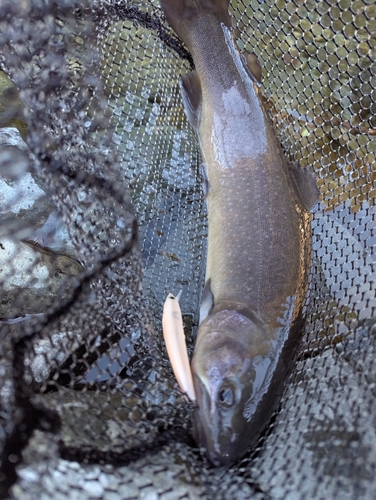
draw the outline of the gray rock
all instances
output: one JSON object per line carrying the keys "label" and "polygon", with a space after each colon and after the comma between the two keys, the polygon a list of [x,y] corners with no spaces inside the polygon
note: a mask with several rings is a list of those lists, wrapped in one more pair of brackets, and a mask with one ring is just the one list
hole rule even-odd
{"label": "gray rock", "polygon": [[82,483],[82,487],[85,493],[86,492],[90,497],[95,498],[102,498],[104,491],[104,489],[102,485],[97,481],[91,480],[87,480]]}
{"label": "gray rock", "polygon": [[22,316],[26,314],[44,313],[54,302],[58,296],[66,300],[70,295],[75,278],[82,270],[82,266],[75,260],[68,256],[55,253],[39,246],[30,246],[21,241],[15,241],[9,238],[2,238],[0,244],[0,280],[4,284],[0,296],[0,318],[8,318]]}
{"label": "gray rock", "polygon": [[[20,223],[18,227],[28,228],[30,233],[37,228],[43,225],[52,211],[55,209],[50,197],[43,188],[43,183],[37,174],[31,167],[35,160],[31,154],[27,146],[16,128],[2,128],[0,132],[0,215],[3,221],[16,221]],[[11,232],[14,226],[10,225]],[[3,223],[6,231],[7,225]],[[4,235],[4,226],[2,231]],[[21,237],[26,237],[26,234]]]}
{"label": "gray rock", "polygon": [[60,295],[62,300],[68,299],[73,282],[67,283],[67,279],[77,276],[82,270],[82,266],[66,252],[69,247],[69,239],[66,229],[53,204],[42,179],[35,166],[35,159],[16,128],[1,128],[0,133],[0,215],[2,222],[0,229],[0,279],[3,284],[0,299],[0,318],[10,318],[45,312]]}

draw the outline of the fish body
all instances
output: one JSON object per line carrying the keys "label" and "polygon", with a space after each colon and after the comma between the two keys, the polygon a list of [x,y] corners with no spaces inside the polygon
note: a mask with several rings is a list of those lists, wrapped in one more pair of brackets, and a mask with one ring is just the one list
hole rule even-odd
{"label": "fish body", "polygon": [[311,203],[312,195],[299,191],[299,173],[294,177],[285,159],[275,133],[259,98],[256,80],[250,70],[254,70],[237,51],[230,32],[231,23],[227,0],[160,0],[168,21],[190,50],[196,70],[182,79],[181,90],[187,116],[197,131],[205,164],[208,217],[208,241],[206,281],[202,299],[199,330],[191,365],[198,407],[195,422],[195,433],[198,443],[206,448],[208,457],[213,465],[227,465],[239,458],[256,442],[275,408],[299,334],[300,319],[305,298],[310,257],[310,215],[305,202]]}

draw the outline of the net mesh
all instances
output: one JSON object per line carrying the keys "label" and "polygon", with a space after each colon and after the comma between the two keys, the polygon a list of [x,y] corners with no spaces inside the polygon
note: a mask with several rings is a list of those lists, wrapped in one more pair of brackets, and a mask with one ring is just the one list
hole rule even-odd
{"label": "net mesh", "polygon": [[374,498],[376,458],[375,275],[375,220],[376,10],[373,0],[283,1],[265,0],[231,3],[234,33],[239,49],[256,53],[263,67],[262,94],[288,159],[315,169],[321,199],[312,217],[313,262],[306,307],[306,324],[292,374],[287,381],[280,406],[254,450],[231,468],[211,469],[191,438],[192,407],[179,393],[161,338],[161,309],[167,293],[183,290],[181,302],[189,352],[193,349],[205,269],[206,225],[198,142],[185,117],[178,87],[178,77],[193,68],[191,56],[168,26],[156,2],[4,0],[0,5],[0,184],[0,292],[1,496],[17,499],[233,498],[246,499]]}

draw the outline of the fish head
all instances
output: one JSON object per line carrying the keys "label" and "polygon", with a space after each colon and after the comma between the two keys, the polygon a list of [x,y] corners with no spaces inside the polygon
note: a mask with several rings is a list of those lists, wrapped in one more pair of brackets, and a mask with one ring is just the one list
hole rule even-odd
{"label": "fish head", "polygon": [[270,345],[265,340],[262,325],[236,311],[226,310],[208,316],[201,325],[192,362],[192,372],[198,408],[195,415],[194,428],[194,436],[199,445],[205,448],[208,460],[215,466],[229,465],[242,456],[256,440],[260,433],[252,430],[252,419],[247,409],[255,396],[255,382],[258,375],[258,363],[254,363],[254,358],[259,358],[263,349],[266,354]]}

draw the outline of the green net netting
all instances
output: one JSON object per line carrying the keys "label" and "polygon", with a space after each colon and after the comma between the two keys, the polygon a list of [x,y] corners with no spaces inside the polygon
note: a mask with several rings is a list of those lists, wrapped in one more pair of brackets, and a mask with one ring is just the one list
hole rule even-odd
{"label": "green net netting", "polygon": [[179,90],[179,77],[194,67],[190,54],[166,22],[157,2],[147,1],[3,0],[0,4],[0,331],[0,403],[1,496],[16,499],[176,499],[180,498],[277,499],[374,499],[376,488],[375,315],[376,172],[375,149],[376,10],[373,0],[284,1],[260,0],[232,2],[233,32],[239,49],[256,53],[263,69],[261,91],[287,158],[303,167],[313,165],[321,198],[312,216],[312,264],[302,340],[279,407],[255,448],[230,468],[211,468],[191,437],[193,406],[180,393],[164,349],[161,328],[162,307],[167,293],[182,290],[181,304],[189,354],[193,351],[205,270],[207,225],[200,167],[201,157],[196,134],[186,121]]}

